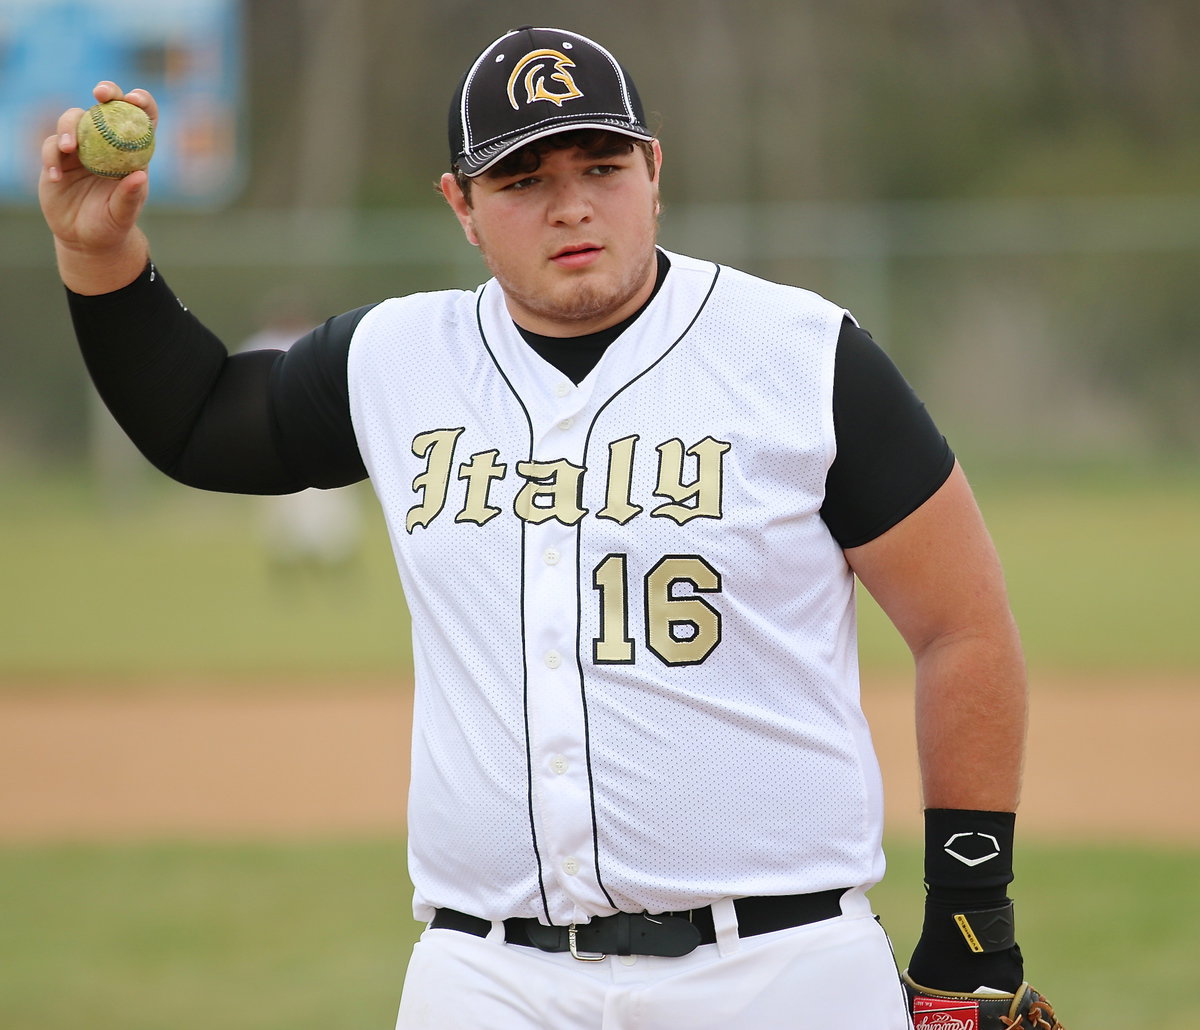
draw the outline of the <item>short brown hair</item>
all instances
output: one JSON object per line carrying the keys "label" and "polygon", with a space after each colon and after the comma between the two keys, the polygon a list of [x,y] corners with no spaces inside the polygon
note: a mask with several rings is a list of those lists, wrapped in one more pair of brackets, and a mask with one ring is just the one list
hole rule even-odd
{"label": "short brown hair", "polygon": [[[597,129],[581,129],[559,133],[531,142],[502,159],[480,176],[480,178],[501,178],[521,174],[531,174],[539,168],[545,153],[578,147],[593,158],[626,155],[638,150],[642,151],[651,179],[655,176],[656,166],[652,142],[632,138],[624,134]],[[469,207],[471,204],[471,178],[456,165],[451,169]]]}

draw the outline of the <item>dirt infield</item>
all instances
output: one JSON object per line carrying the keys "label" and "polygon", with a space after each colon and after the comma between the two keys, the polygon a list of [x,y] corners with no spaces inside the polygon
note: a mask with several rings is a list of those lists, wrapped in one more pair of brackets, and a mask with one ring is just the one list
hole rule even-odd
{"label": "dirt infield", "polygon": [[[410,715],[408,691],[371,684],[320,690],[190,688],[25,692],[10,688],[0,694],[0,842],[399,833],[403,831]],[[1200,722],[1200,685],[1190,678],[1144,680],[1057,679],[1035,683],[1021,833],[1200,846],[1200,810],[1194,802],[1200,767],[1195,740]],[[901,683],[868,683],[863,694],[886,777],[889,829],[913,832],[920,824],[911,720],[911,692]]]}

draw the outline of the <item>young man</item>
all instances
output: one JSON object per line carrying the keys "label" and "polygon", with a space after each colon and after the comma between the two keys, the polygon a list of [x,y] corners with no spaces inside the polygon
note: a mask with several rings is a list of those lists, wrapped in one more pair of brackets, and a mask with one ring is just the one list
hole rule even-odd
{"label": "young man", "polygon": [[[136,222],[148,191],[145,172],[114,182],[89,176],[76,162],[72,110],[44,146],[41,194],[85,360],[101,394],[146,457],[178,480],[208,489],[271,493],[371,479],[387,518],[413,622],[416,690],[409,828],[415,916],[430,923],[409,964],[398,1026],[513,1028],[904,1028],[939,1007],[988,1008],[975,991],[1005,992],[1004,1011],[1054,1015],[1023,984],[1007,893],[1026,718],[1023,661],[997,558],[961,468],[902,376],[844,310],[812,294],[656,248],[661,156],[630,77],[603,47],[571,31],[521,28],[494,42],[471,64],[453,101],[443,195],[494,277],[477,289],[400,297],[335,317],[288,350],[231,356],[172,295]],[[881,781],[858,698],[854,595],[857,575],[895,623],[915,655],[918,739],[928,828],[926,926],[911,962],[910,1004],[865,891],[883,875]],[[136,90],[123,96],[156,116],[153,98]],[[100,83],[99,100],[123,97],[116,84]]]}

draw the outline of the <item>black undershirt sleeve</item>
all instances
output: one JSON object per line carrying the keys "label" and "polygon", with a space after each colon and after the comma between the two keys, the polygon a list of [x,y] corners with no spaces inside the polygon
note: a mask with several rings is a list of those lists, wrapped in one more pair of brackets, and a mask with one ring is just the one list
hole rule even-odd
{"label": "black undershirt sleeve", "polygon": [[224,345],[179,302],[152,265],[137,280],[122,290],[91,298],[68,292],[69,306],[81,352],[96,389],[123,430],[152,464],[181,483],[209,490],[261,494],[290,493],[310,486],[329,487],[348,485],[367,476],[350,422],[346,366],[350,337],[369,307],[340,315],[309,334],[287,351],[259,351],[229,356]]}
{"label": "black undershirt sleeve", "polygon": [[845,549],[868,543],[903,520],[933,495],[948,478],[956,456],[913,390],[888,356],[865,331],[848,318],[843,323],[837,346],[833,395],[833,412],[837,452],[826,478],[826,495],[821,514],[835,539]]}
{"label": "black undershirt sleeve", "polygon": [[301,468],[308,485],[327,488],[347,485],[367,477],[350,416],[347,363],[351,339],[360,321],[376,305],[367,305],[332,318],[299,340],[275,364],[271,392],[280,446],[286,460],[293,468]]}

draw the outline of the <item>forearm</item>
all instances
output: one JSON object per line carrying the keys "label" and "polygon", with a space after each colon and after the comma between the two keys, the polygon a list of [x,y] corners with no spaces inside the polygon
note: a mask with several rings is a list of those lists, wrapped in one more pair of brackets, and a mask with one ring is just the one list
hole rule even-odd
{"label": "forearm", "polygon": [[1026,722],[1026,681],[1018,635],[1000,593],[991,614],[976,633],[940,638],[917,653],[917,733],[925,812],[925,916],[921,935],[910,962],[910,972],[917,983],[938,989],[974,991],[982,985],[1012,991],[1022,979],[1022,959],[1015,944],[1012,909],[1006,890],[1012,880],[1015,814],[1019,797]]}
{"label": "forearm", "polygon": [[1019,800],[1027,719],[1027,679],[1017,630],[1006,608],[992,615],[987,629],[936,640],[916,655],[916,726],[924,808],[952,808],[1015,812]]}

